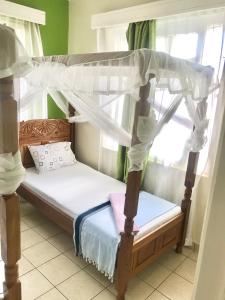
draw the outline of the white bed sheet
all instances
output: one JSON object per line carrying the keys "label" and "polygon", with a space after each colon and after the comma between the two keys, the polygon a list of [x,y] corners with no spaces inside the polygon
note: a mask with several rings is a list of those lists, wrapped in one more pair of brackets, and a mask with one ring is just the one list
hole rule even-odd
{"label": "white bed sheet", "polygon": [[[93,169],[84,164],[77,162],[75,165],[62,168],[44,173],[38,174],[35,168],[30,168],[26,170],[26,177],[23,185],[31,189],[36,194],[43,197],[47,201],[55,206],[68,215],[75,219],[80,214],[91,208],[107,201],[109,193],[125,192],[126,188],[125,184]],[[158,217],[141,228],[139,232],[135,237],[136,240],[151,232],[161,225],[177,215],[181,212],[181,208],[177,206],[163,215]]]}

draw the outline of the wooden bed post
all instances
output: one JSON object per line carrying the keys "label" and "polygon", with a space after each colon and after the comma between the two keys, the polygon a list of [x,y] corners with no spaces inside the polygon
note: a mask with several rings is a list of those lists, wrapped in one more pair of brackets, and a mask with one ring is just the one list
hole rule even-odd
{"label": "wooden bed post", "polygon": [[[125,300],[125,295],[130,274],[132,251],[134,237],[132,233],[134,221],[133,220],[137,213],[138,203],[139,197],[139,193],[141,185],[142,171],[133,171],[128,174],[124,212],[126,219],[125,221],[124,232],[121,236],[121,241],[118,254],[117,269],[117,300]],[[132,145],[140,143],[137,137],[137,125],[139,116],[147,116],[149,112],[150,103],[146,100],[148,99],[150,87],[150,81],[148,84],[140,88],[140,100],[137,102],[135,112],[134,124],[133,128]]]}
{"label": "wooden bed post", "polygon": [[186,236],[189,217],[191,205],[191,201],[192,191],[195,183],[196,173],[198,162],[199,156],[199,152],[190,152],[189,155],[186,173],[185,182],[185,189],[184,198],[182,201],[181,207],[182,211],[185,215],[183,225],[182,234],[180,242],[177,244],[176,251],[178,253],[182,253],[182,249],[185,243],[185,240]]}
{"label": "wooden bed post", "polygon": [[[2,257],[5,264],[4,300],[21,300],[21,284],[18,278],[18,261],[21,257],[20,242],[20,216],[19,199],[16,193],[9,195],[3,195],[1,200],[1,247]],[[13,76],[1,79],[0,80],[0,132],[1,136],[0,149],[0,153],[16,153],[18,149],[17,107],[17,102],[12,98],[13,90]]]}
{"label": "wooden bed post", "polygon": [[[177,253],[181,253],[182,249],[185,244],[186,235],[187,231],[189,217],[190,213],[191,205],[191,201],[192,191],[195,184],[196,174],[198,164],[199,156],[200,152],[190,152],[189,155],[186,173],[185,182],[185,187],[186,187],[185,191],[184,198],[182,201],[181,207],[182,211],[184,214],[184,219],[182,231],[181,241],[177,244],[176,251]],[[208,100],[206,96],[203,100],[203,101],[199,102],[197,106],[196,111],[201,117],[203,120],[206,119],[207,110],[207,106],[203,103]],[[194,126],[193,131],[196,130]]]}
{"label": "wooden bed post", "polygon": [[[75,123],[70,123],[70,130],[71,140],[70,138],[71,142],[71,148],[75,155]],[[75,110],[73,106],[69,104],[69,117],[73,117],[75,113]]]}

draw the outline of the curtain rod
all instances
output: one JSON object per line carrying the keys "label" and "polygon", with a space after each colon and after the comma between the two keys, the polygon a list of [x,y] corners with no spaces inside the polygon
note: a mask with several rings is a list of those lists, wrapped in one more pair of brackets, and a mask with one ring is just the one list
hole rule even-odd
{"label": "curtain rod", "polygon": [[35,23],[42,25],[46,25],[46,15],[45,11],[43,11],[29,7],[8,1],[2,0],[0,0],[0,15],[14,18]]}
{"label": "curtain rod", "polygon": [[221,8],[225,8],[225,0],[167,0],[161,0],[159,1],[152,1],[148,3],[125,8],[92,15],[91,24],[92,29],[111,27],[118,25],[125,24],[142,21],[154,19],[158,19],[171,16],[193,12]]}

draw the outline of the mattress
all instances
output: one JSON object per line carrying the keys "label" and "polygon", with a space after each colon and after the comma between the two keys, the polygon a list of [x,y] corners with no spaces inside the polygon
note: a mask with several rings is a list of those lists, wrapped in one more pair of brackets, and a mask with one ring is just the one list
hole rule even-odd
{"label": "mattress", "polygon": [[[26,176],[23,185],[32,190],[36,195],[40,196],[53,205],[71,217],[75,219],[82,213],[90,209],[107,201],[109,193],[124,193],[126,189],[126,185],[123,183],[91,168],[84,164],[77,162],[75,165],[62,168],[44,173],[38,174],[35,168],[28,168],[26,171]],[[139,239],[157,228],[174,217],[181,213],[181,209],[178,205],[169,211],[153,220],[139,229],[139,233],[135,236],[135,240]]]}

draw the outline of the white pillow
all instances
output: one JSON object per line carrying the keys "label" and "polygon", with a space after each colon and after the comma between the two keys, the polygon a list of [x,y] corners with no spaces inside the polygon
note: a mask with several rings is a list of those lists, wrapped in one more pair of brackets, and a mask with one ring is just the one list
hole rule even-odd
{"label": "white pillow", "polygon": [[44,145],[32,146],[33,145],[28,146],[30,152],[35,164],[36,168],[39,172],[44,172],[53,170],[66,166],[72,165],[76,163],[76,159],[74,154],[71,149],[71,142],[56,142],[58,143],[53,143]]}

